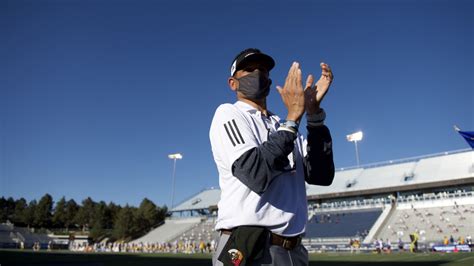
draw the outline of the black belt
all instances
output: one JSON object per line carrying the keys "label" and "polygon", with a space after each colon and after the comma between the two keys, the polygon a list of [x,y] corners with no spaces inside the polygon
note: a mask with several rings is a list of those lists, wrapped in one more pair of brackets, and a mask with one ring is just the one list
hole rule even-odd
{"label": "black belt", "polygon": [[[280,246],[288,250],[292,250],[293,249],[297,246],[301,244],[301,239],[302,239],[300,235],[291,237],[286,237],[271,233],[271,238],[270,240],[272,245],[275,245]],[[220,230],[221,234],[231,235],[232,231],[233,230],[226,229],[222,229]]]}

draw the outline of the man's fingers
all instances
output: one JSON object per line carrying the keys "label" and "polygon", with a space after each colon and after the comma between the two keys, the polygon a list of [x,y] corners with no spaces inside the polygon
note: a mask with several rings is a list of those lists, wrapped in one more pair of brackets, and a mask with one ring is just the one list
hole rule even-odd
{"label": "man's fingers", "polygon": [[311,74],[309,75],[308,76],[306,80],[305,90],[311,87],[312,87],[312,85],[314,81],[314,79],[312,75]]}
{"label": "man's fingers", "polygon": [[293,63],[290,69],[290,74],[291,76],[295,76],[296,72],[299,67],[297,62],[293,62]]}
{"label": "man's fingers", "polygon": [[288,74],[285,80],[285,87],[286,87],[292,78],[292,75],[294,68],[295,63],[293,63],[290,67],[288,73]]}
{"label": "man's fingers", "polygon": [[297,62],[293,62],[292,67],[291,65],[290,70],[288,76],[287,81],[285,84],[285,88],[287,87],[291,87],[295,86],[296,83],[297,85],[298,75],[299,65]]}
{"label": "man's fingers", "polygon": [[298,68],[296,72],[296,83],[297,87],[301,87],[302,85],[302,73],[301,69]]}
{"label": "man's fingers", "polygon": [[320,63],[321,68],[327,69],[331,70],[330,69],[329,65],[323,62]]}
{"label": "man's fingers", "polygon": [[281,94],[282,94],[283,90],[283,88],[277,85],[276,87],[278,92]]}
{"label": "man's fingers", "polygon": [[333,74],[331,69],[329,65],[323,62],[320,63],[320,64],[322,71],[321,75],[328,77],[330,79],[334,78],[333,77]]}
{"label": "man's fingers", "polygon": [[297,88],[301,89],[302,85],[302,72],[301,70],[298,62],[293,62],[288,72],[288,75],[285,81],[284,89],[285,88]]}
{"label": "man's fingers", "polygon": [[299,64],[297,62],[293,62],[292,66],[291,79],[293,83],[296,82],[297,78],[297,73],[299,69]]}

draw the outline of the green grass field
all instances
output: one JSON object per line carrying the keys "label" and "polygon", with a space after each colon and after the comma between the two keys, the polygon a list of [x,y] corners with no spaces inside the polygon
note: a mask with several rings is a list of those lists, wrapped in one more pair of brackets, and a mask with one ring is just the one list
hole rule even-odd
{"label": "green grass field", "polygon": [[[211,255],[207,254],[195,254],[191,255],[183,254],[113,254],[95,253],[91,254],[64,252],[53,252],[43,251],[37,252],[29,251],[7,250],[0,250],[0,266],[15,265],[34,265],[38,266],[51,265],[58,266],[63,265],[86,266],[127,265],[184,265],[182,266],[194,265],[198,266],[211,265]],[[449,265],[457,265],[474,266],[474,253],[461,253],[439,254],[424,253],[416,254],[365,254],[330,253],[326,254],[310,254],[310,265],[318,266],[323,265],[335,266],[338,265],[380,265],[384,266],[391,265],[395,266],[410,265],[424,266]]]}

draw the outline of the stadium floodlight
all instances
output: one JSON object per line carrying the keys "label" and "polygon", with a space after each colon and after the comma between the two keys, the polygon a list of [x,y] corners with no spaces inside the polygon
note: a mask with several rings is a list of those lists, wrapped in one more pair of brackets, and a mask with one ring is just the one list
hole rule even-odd
{"label": "stadium floodlight", "polygon": [[363,136],[363,132],[362,131],[358,131],[358,132],[353,133],[346,136],[346,137],[349,142],[353,142],[355,143],[356,159],[357,163],[357,167],[359,167],[360,163],[359,160],[359,156],[357,142],[362,140]]}
{"label": "stadium floodlight", "polygon": [[168,155],[168,158],[171,159],[180,159],[184,158],[182,156],[182,154],[178,153],[174,154],[172,154]]}
{"label": "stadium floodlight", "polygon": [[175,179],[176,165],[176,161],[183,158],[182,154],[178,153],[174,153],[176,154],[170,154],[169,153],[168,158],[173,160],[174,161],[173,165],[172,182],[172,191],[171,202],[170,211],[173,207],[174,203],[175,183]]}

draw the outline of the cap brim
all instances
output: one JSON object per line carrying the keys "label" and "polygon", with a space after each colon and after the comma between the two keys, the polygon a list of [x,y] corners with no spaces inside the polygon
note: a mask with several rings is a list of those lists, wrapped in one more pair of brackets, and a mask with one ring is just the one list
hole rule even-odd
{"label": "cap brim", "polygon": [[269,71],[274,68],[275,64],[275,62],[273,58],[265,54],[261,53],[255,53],[247,56],[240,62],[236,69],[237,70],[243,69],[246,65],[252,62],[258,62],[264,65],[267,69]]}

